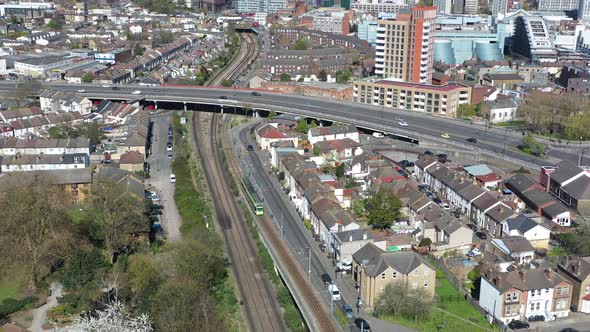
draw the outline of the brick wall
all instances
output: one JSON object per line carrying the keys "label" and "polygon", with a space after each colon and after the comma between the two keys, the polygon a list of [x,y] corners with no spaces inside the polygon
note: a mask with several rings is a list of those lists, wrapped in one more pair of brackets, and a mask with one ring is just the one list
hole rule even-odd
{"label": "brick wall", "polygon": [[266,82],[261,84],[261,88],[264,89],[278,91],[291,94],[297,94],[307,96],[327,97],[339,100],[344,100],[348,101],[352,100],[353,89],[352,86],[340,89],[311,86],[293,83],[279,82]]}

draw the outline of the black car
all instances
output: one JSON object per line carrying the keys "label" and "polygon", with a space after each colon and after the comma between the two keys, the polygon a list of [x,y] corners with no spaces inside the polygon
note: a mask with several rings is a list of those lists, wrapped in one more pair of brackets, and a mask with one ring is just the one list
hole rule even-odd
{"label": "black car", "polygon": [[477,139],[475,138],[469,138],[465,140],[468,142],[473,143],[477,143]]}
{"label": "black car", "polygon": [[439,162],[444,163],[446,163],[448,159],[448,158],[447,154],[444,154],[443,153],[436,155],[436,156]]}
{"label": "black car", "polygon": [[258,92],[255,91],[250,94],[253,96],[260,96],[262,95]]}
{"label": "black car", "polygon": [[168,136],[168,142],[172,142],[173,140],[173,136]]}
{"label": "black car", "polygon": [[370,325],[369,325],[367,321],[362,318],[356,318],[355,321],[354,320],[356,326],[360,329],[361,329],[361,332],[367,332],[371,331]]}
{"label": "black car", "polygon": [[228,98],[225,96],[219,96],[218,100],[219,99],[224,99],[224,100]]}
{"label": "black car", "polygon": [[483,240],[486,240],[487,239],[487,235],[483,232],[476,232],[475,235],[479,238]]}
{"label": "black car", "polygon": [[562,329],[557,332],[579,332],[579,330],[572,328],[568,327],[563,329]]}
{"label": "black car", "polygon": [[120,88],[116,86],[114,86],[113,85],[112,90],[120,90]]}
{"label": "black car", "polygon": [[168,135],[173,135],[173,127],[171,126],[169,126],[168,131]]}
{"label": "black car", "polygon": [[434,156],[434,153],[428,150],[424,152],[423,155]]}
{"label": "black car", "polygon": [[509,328],[513,330],[521,329],[525,329],[530,327],[530,325],[526,322],[525,322],[518,320],[512,320],[508,325]]}
{"label": "black car", "polygon": [[478,227],[477,226],[477,225],[469,223],[468,225],[467,223],[467,227],[471,229],[476,232]]}
{"label": "black car", "polygon": [[329,274],[327,273],[323,273],[321,276],[321,280],[327,285],[328,285],[332,284],[332,280]]}
{"label": "black car", "polygon": [[247,148],[248,151],[254,151],[254,147],[252,145],[248,145]]}

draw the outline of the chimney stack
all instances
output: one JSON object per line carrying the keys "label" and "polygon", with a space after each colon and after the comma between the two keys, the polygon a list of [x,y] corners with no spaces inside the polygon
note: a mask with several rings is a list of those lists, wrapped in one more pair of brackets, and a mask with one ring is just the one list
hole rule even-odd
{"label": "chimney stack", "polygon": [[368,236],[366,230],[363,235],[363,240],[367,240]]}
{"label": "chimney stack", "polygon": [[544,270],[544,271],[546,275],[547,279],[552,279],[552,270],[548,268]]}
{"label": "chimney stack", "polygon": [[518,270],[520,271],[518,272],[521,279],[522,280],[524,281],[526,276],[526,271],[522,270]]}
{"label": "chimney stack", "polygon": [[351,234],[350,232],[349,238],[349,242],[352,242],[353,240],[352,232]]}

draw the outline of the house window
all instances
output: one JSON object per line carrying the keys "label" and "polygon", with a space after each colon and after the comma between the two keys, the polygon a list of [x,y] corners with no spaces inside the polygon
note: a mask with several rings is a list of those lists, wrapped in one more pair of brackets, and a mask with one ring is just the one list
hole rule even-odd
{"label": "house window", "polygon": [[397,278],[397,272],[393,272],[392,276],[394,277],[392,278]]}
{"label": "house window", "polygon": [[542,303],[538,302],[536,304],[536,309],[537,311],[540,310],[540,304]]}
{"label": "house window", "polygon": [[381,275],[382,279],[385,279],[385,273],[382,273]]}
{"label": "house window", "polygon": [[564,295],[568,295],[569,291],[569,288],[567,287],[558,287],[556,290],[556,294],[559,296]]}
{"label": "house window", "polygon": [[424,274],[426,276],[428,276],[430,271],[429,269],[425,269]]}
{"label": "house window", "polygon": [[418,285],[418,283],[415,279],[413,282],[413,287],[412,285],[413,289],[416,289]]}
{"label": "house window", "polygon": [[418,276],[419,272],[417,268],[414,272],[414,275],[417,276]]}
{"label": "house window", "polygon": [[505,307],[505,316],[515,316],[517,313],[517,305],[509,305]]}
{"label": "house window", "polygon": [[558,299],[556,302],[556,310],[566,310],[567,308],[568,301],[565,299]]}
{"label": "house window", "polygon": [[507,293],[506,296],[506,301],[511,302],[515,302],[519,300],[519,293],[515,292],[513,293]]}
{"label": "house window", "polygon": [[424,282],[424,287],[428,287],[429,286],[429,282],[427,281]]}
{"label": "house window", "polygon": [[530,303],[530,311],[534,311],[535,309],[535,303]]}

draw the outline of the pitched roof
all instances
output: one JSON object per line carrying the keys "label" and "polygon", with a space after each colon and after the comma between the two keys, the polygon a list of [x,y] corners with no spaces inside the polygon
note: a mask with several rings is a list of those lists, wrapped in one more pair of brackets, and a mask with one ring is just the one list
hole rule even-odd
{"label": "pitched roof", "polygon": [[503,293],[513,288],[523,291],[543,289],[548,288],[552,288],[563,282],[567,282],[563,277],[554,271],[537,268],[539,269],[523,270],[516,270],[500,273],[491,273],[489,277],[491,280],[495,281],[497,287]]}
{"label": "pitched roof", "polygon": [[560,271],[569,275],[579,281],[583,281],[587,279],[590,275],[590,257],[567,256],[563,258],[561,262],[557,265]]}
{"label": "pitched roof", "polygon": [[482,196],[478,197],[473,203],[474,206],[483,211],[487,210],[488,209],[498,203],[498,199],[494,195],[489,192],[485,192]]}
{"label": "pitched roof", "polygon": [[508,250],[508,253],[515,253],[529,251],[535,251],[531,244],[526,238],[518,236],[511,236],[503,238],[496,238],[491,241],[497,246],[501,248],[502,246]]}
{"label": "pitched roof", "polygon": [[571,196],[577,200],[590,199],[590,176],[582,176],[562,187],[561,189],[567,192]]}
{"label": "pitched roof", "polygon": [[143,164],[144,160],[144,155],[141,153],[131,150],[121,155],[119,163],[122,164]]}
{"label": "pitched roof", "polygon": [[359,132],[355,126],[346,124],[348,125],[334,125],[327,127],[315,127],[310,129],[311,135],[314,136],[320,136],[340,134],[353,133]]}
{"label": "pitched roof", "polygon": [[471,201],[477,198],[483,194],[485,193],[485,191],[476,185],[471,184],[459,192],[459,195],[465,199],[467,201]]}
{"label": "pitched roof", "polygon": [[528,176],[523,174],[517,174],[506,180],[506,185],[511,191],[519,193],[523,193],[525,191],[530,189],[538,183]]}
{"label": "pitched roof", "polygon": [[556,181],[561,184],[562,183],[582,172],[585,171],[575,164],[567,160],[563,160],[557,164],[557,169],[550,174],[550,178]]}
{"label": "pitched roof", "polygon": [[519,234],[523,234],[537,226],[543,226],[539,224],[529,217],[524,215],[519,215],[519,216],[512,218],[506,220],[506,224],[509,230],[518,230]]}

